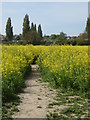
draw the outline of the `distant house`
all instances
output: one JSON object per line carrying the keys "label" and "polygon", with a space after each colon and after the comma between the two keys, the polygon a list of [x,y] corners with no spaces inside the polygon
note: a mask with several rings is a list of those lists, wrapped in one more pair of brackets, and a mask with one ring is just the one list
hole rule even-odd
{"label": "distant house", "polygon": [[83,39],[86,41],[88,41],[88,38],[85,38],[87,39]]}
{"label": "distant house", "polygon": [[12,40],[13,44],[15,41],[13,38]]}
{"label": "distant house", "polygon": [[72,36],[68,36],[67,35],[66,40],[73,40],[78,37],[75,36],[71,37]]}
{"label": "distant house", "polygon": [[71,40],[71,38],[72,37],[68,36],[67,35],[66,40]]}
{"label": "distant house", "polygon": [[53,44],[53,40],[54,41],[52,38],[49,42],[51,44]]}
{"label": "distant house", "polygon": [[17,35],[15,39],[18,41],[20,40],[20,35]]}
{"label": "distant house", "polygon": [[76,39],[78,37],[74,36],[73,35],[72,39]]}
{"label": "distant house", "polygon": [[0,34],[0,43],[5,42],[5,36]]}

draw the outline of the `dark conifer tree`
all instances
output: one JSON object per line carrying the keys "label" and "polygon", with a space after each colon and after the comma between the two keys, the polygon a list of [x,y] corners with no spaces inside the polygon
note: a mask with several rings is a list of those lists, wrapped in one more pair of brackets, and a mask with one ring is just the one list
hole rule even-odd
{"label": "dark conifer tree", "polygon": [[36,29],[36,23],[34,26],[34,31],[38,31]]}
{"label": "dark conifer tree", "polygon": [[30,28],[29,24],[30,20],[29,22],[29,16],[26,14],[24,18],[23,25],[23,37],[25,37],[25,34],[29,32]]}
{"label": "dark conifer tree", "polygon": [[7,21],[6,28],[6,38],[9,42],[10,41],[13,39],[13,27],[11,25],[11,18],[9,17]]}
{"label": "dark conifer tree", "polygon": [[86,30],[88,34],[88,39],[90,44],[90,15],[87,20]]}
{"label": "dark conifer tree", "polygon": [[35,30],[34,29],[34,25],[32,21],[31,26],[31,31]]}
{"label": "dark conifer tree", "polygon": [[38,33],[41,38],[42,38],[42,31],[40,23],[38,26]]}

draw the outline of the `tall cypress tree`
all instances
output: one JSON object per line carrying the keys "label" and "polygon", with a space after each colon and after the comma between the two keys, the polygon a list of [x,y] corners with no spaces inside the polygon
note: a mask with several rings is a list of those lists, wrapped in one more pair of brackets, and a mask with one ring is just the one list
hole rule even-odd
{"label": "tall cypress tree", "polygon": [[11,25],[11,18],[9,17],[7,21],[6,28],[6,39],[9,41],[11,41],[13,37],[13,27]]}
{"label": "tall cypress tree", "polygon": [[88,39],[90,43],[90,15],[87,20],[87,23],[86,30],[88,34]]}
{"label": "tall cypress tree", "polygon": [[36,31],[36,23],[34,26],[34,31]]}
{"label": "tall cypress tree", "polygon": [[41,25],[39,23],[38,28],[38,33],[41,38],[42,38],[42,34]]}
{"label": "tall cypress tree", "polygon": [[31,31],[35,31],[36,33],[36,24],[34,25],[32,21],[31,26]]}
{"label": "tall cypress tree", "polygon": [[32,21],[31,26],[31,31],[35,30],[34,29],[34,25]]}
{"label": "tall cypress tree", "polygon": [[24,18],[23,25],[23,37],[25,37],[25,34],[30,30],[29,21],[29,16],[26,14]]}

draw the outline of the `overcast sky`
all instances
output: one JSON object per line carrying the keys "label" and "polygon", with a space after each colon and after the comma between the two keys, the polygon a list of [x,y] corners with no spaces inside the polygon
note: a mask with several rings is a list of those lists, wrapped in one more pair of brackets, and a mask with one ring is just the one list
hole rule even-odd
{"label": "overcast sky", "polygon": [[46,35],[55,34],[53,33],[58,34],[63,31],[64,32],[68,35],[74,36],[72,35],[78,35],[83,32],[84,32],[86,24],[86,22],[88,14],[88,2],[54,2],[42,2],[44,3],[38,2],[14,2],[3,2],[2,5],[2,34],[5,34],[5,30],[6,22],[8,17],[11,17],[14,34],[18,34],[22,33],[22,29],[23,19],[26,13],[27,14],[28,14],[30,18],[30,23],[33,22],[37,24],[41,24],[43,32],[43,34],[48,34]]}
{"label": "overcast sky", "polygon": [[90,0],[88,3],[88,14],[90,17]]}

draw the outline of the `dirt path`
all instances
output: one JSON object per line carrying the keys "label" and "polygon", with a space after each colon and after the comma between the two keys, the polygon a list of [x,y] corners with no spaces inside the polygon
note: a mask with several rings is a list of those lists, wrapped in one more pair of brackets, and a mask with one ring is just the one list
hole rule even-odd
{"label": "dirt path", "polygon": [[19,111],[20,112],[15,113],[13,116],[13,118],[46,118],[46,115],[49,110],[50,112],[50,108],[48,108],[48,104],[53,101],[53,99],[56,95],[56,91],[50,88],[49,88],[47,83],[41,83],[39,79],[41,79],[41,75],[39,71],[37,69],[38,65],[32,65],[32,72],[28,78],[27,77],[26,84],[26,88],[24,89],[24,93],[22,93],[19,95],[21,100],[21,102],[19,106],[18,105]]}
{"label": "dirt path", "polygon": [[[48,83],[43,82],[43,83],[40,81],[41,77],[41,75],[37,68],[38,68],[38,65],[32,65],[32,71],[26,80],[26,89],[25,87],[24,92],[19,95],[21,102],[18,107],[19,111],[20,112],[17,112],[11,117],[16,118],[46,118],[47,113],[51,118],[52,115],[57,116],[59,115],[59,118],[63,119],[62,118],[62,117],[67,118],[65,117],[70,118],[71,117],[77,118],[81,116],[83,119],[86,116],[87,119],[88,111],[88,100],[80,97],[80,96],[71,95],[73,94],[71,93],[68,94],[66,91],[65,93],[57,90],[51,89],[48,85]],[[83,113],[82,111],[83,109]],[[67,116],[66,114],[67,112]]]}

